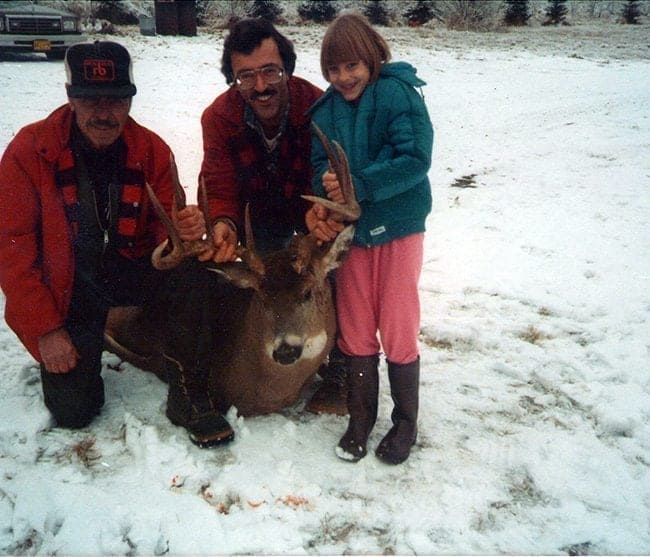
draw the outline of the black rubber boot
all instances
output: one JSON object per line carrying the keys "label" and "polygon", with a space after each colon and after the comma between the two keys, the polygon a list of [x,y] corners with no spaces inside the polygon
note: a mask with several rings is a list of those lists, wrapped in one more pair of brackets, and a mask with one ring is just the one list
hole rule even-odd
{"label": "black rubber boot", "polygon": [[413,362],[401,365],[388,362],[388,372],[392,399],[394,403],[394,408],[391,415],[393,426],[380,443],[376,451],[377,457],[388,464],[399,464],[403,462],[409,457],[411,448],[415,444],[417,436],[417,423],[419,400],[419,378],[420,362],[419,358]]}
{"label": "black rubber boot", "polygon": [[173,424],[184,427],[188,432],[191,442],[202,448],[213,447],[227,443],[234,439],[234,431],[228,422],[217,410],[209,394],[207,386],[207,376],[195,369],[186,369],[177,361],[166,356],[167,375],[169,386],[166,415]]}
{"label": "black rubber boot", "polygon": [[349,358],[348,378],[348,410],[350,418],[347,430],[341,439],[336,449],[336,454],[340,459],[357,462],[367,454],[366,443],[377,419],[379,380],[378,369],[379,355],[363,357],[356,356]]}
{"label": "black rubber boot", "polygon": [[331,414],[343,416],[348,414],[347,403],[347,380],[348,358],[335,346],[330,352],[327,365],[318,373],[323,379],[318,388],[307,403],[304,409],[310,412],[318,414]]}

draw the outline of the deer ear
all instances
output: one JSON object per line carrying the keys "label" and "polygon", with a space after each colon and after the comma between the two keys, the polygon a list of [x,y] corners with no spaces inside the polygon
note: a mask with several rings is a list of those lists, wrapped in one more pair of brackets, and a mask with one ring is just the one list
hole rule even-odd
{"label": "deer ear", "polygon": [[247,288],[252,288],[258,292],[260,289],[261,279],[260,275],[252,271],[236,261],[235,263],[225,263],[218,266],[220,267],[210,267],[209,270],[218,274],[226,279],[238,288],[244,289]]}
{"label": "deer ear", "polygon": [[349,251],[354,235],[355,229],[355,225],[349,225],[341,231],[331,245],[329,249],[319,262],[319,267],[318,271],[325,275],[334,269],[338,268]]}

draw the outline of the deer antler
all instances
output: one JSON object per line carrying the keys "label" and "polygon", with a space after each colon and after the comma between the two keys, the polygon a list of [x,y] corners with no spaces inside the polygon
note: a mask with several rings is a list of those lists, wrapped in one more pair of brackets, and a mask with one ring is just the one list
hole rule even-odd
{"label": "deer antler", "polygon": [[[199,207],[203,215],[206,226],[206,235],[205,239],[190,241],[182,241],[178,232],[149,184],[144,184],[156,212],[168,232],[169,238],[155,248],[152,254],[152,265],[159,270],[169,270],[178,266],[183,260],[200,255],[214,248],[214,232],[210,224],[209,210],[206,185],[202,177],[199,185],[198,194]],[[264,266],[262,261],[255,251],[255,245],[250,218],[250,212],[248,204],[245,210],[245,223],[246,247],[238,247],[235,254],[252,270],[261,276],[264,276]],[[179,180],[173,157],[170,157],[170,164],[174,189],[174,202],[177,209],[185,208],[185,195]],[[164,253],[170,243],[173,249],[168,253]]]}
{"label": "deer antler", "polygon": [[[206,224],[207,239],[203,239],[191,241],[182,241],[173,223],[165,211],[150,185],[146,182],[145,186],[154,208],[158,216],[165,226],[170,238],[155,248],[152,254],[152,265],[159,270],[168,270],[176,267],[186,258],[200,255],[213,248],[211,227],[208,226],[209,218],[207,195],[205,191],[205,185],[202,181],[199,191],[200,208],[203,214]],[[186,207],[185,193],[180,183],[177,168],[174,161],[173,155],[170,154],[170,170],[172,177],[172,183],[174,187],[174,203],[177,211]],[[173,249],[165,255],[164,252],[170,242]]]}
{"label": "deer antler", "polygon": [[255,248],[255,244],[250,217],[250,205],[246,203],[245,212],[245,229],[246,247],[241,246],[236,249],[236,254],[249,268],[260,276],[263,276],[265,272],[265,267],[263,262],[257,253]]}
{"label": "deer antler", "polygon": [[340,186],[345,200],[344,204],[335,203],[327,199],[316,196],[306,195],[302,195],[302,198],[321,205],[347,218],[348,221],[355,221],[359,219],[361,210],[356,198],[352,181],[349,169],[349,164],[344,151],[338,142],[334,141],[330,142],[324,134],[316,124],[312,121],[312,127],[316,135],[321,142],[327,155],[330,165],[336,176]]}
{"label": "deer antler", "polygon": [[[202,239],[191,241],[182,241],[178,232],[148,183],[146,189],[156,212],[168,231],[169,238],[155,248],[152,254],[152,263],[158,270],[168,270],[176,267],[186,258],[198,256],[214,248],[214,234],[210,222],[206,185],[202,177],[199,185],[198,196],[199,207],[203,215],[206,226],[206,236]],[[357,221],[361,212],[355,196],[346,155],[340,145],[334,140],[331,144],[316,124],[312,123],[314,130],[324,147],[332,168],[336,175],[345,199],[345,204],[339,204],[317,196],[302,195],[304,199],[320,204],[351,221]],[[250,217],[250,212],[248,204],[245,210],[245,229],[246,247],[237,247],[236,254],[249,269],[260,276],[264,276],[265,270],[264,263],[256,252]],[[181,185],[173,156],[170,155],[170,169],[174,191],[174,203],[177,210],[183,209],[186,205],[185,193]],[[311,255],[313,241],[307,238],[307,244],[297,249],[295,266],[301,273],[306,266]],[[169,253],[164,253],[170,243],[172,247]]]}
{"label": "deer antler", "polygon": [[183,210],[186,206],[186,196],[184,191],[180,183],[177,166],[176,166],[174,157],[172,153],[170,153],[170,170],[172,178],[172,182],[174,187],[174,198],[176,205],[176,210]]}

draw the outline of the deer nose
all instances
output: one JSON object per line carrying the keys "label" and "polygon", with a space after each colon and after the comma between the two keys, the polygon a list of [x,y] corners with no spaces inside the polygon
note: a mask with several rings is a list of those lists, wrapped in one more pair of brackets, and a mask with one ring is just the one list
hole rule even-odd
{"label": "deer nose", "polygon": [[273,359],[277,362],[283,365],[290,365],[300,358],[303,349],[301,345],[291,345],[283,341],[273,352]]}

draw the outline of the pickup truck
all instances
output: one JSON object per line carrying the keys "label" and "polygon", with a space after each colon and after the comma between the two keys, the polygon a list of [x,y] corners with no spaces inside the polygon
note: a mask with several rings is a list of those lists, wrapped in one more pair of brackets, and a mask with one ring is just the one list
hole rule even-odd
{"label": "pickup truck", "polygon": [[0,2],[0,52],[31,52],[44,53],[48,59],[59,60],[64,58],[66,49],[73,44],[88,40],[81,32],[79,17],[73,14],[60,10],[33,4],[17,5],[11,2]]}

